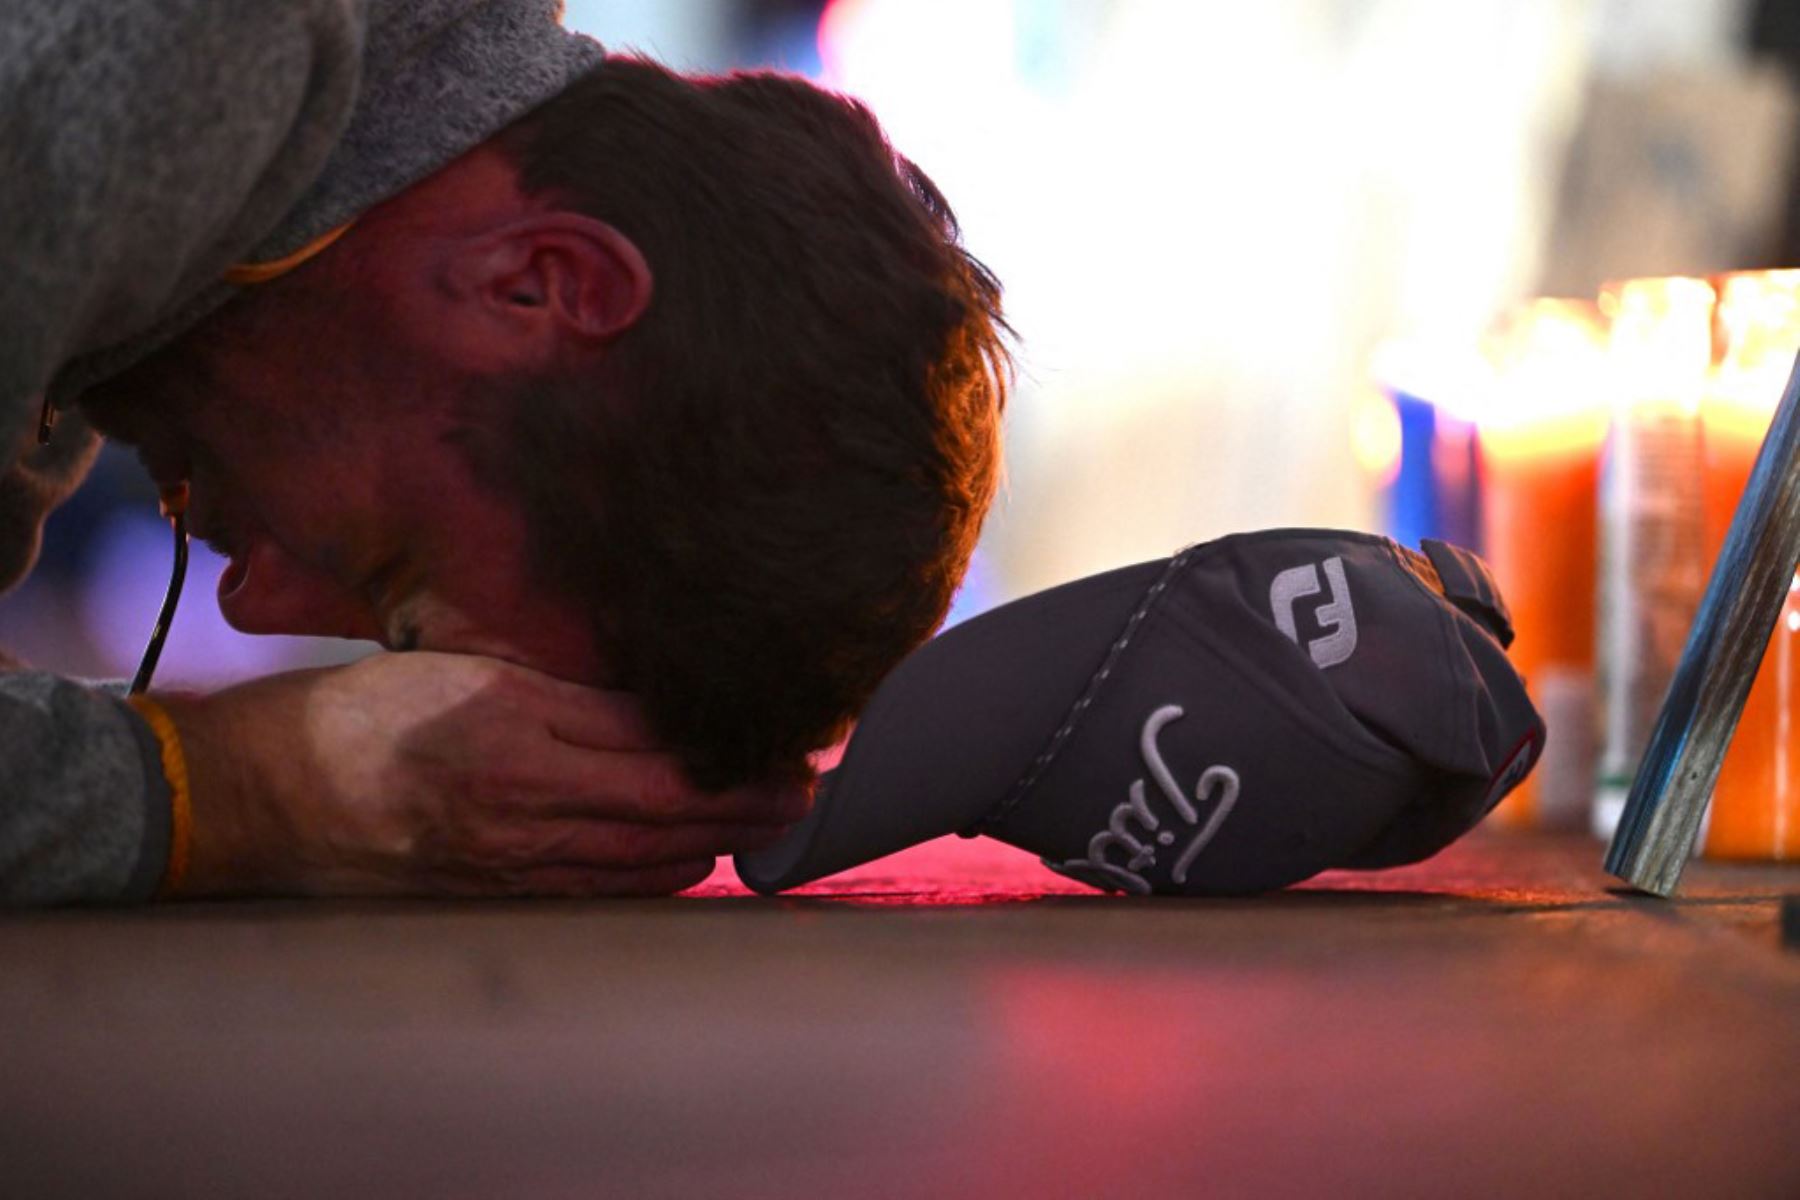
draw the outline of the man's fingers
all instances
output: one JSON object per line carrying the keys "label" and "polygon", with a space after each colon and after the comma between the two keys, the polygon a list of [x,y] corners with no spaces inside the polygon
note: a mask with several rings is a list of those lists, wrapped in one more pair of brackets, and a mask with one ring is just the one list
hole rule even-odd
{"label": "man's fingers", "polygon": [[[812,788],[806,784],[747,785],[716,792],[703,791],[691,782],[677,759],[665,753],[624,753],[586,750],[554,743],[507,767],[516,774],[504,797],[509,804],[528,804],[537,815],[597,818],[656,825],[708,822],[789,825],[805,816],[812,806]],[[526,797],[545,797],[540,803]]]}
{"label": "man's fingers", "polygon": [[553,897],[576,898],[645,896],[665,896],[690,888],[704,881],[714,870],[715,860],[709,857],[633,869],[607,869],[564,863],[554,863],[500,872],[458,873],[436,878],[434,888],[444,894],[465,897]]}
{"label": "man's fingers", "polygon": [[602,750],[640,751],[660,749],[662,744],[635,699],[629,693],[597,690],[545,676],[535,680],[542,706],[540,716],[554,740],[574,746]]}
{"label": "man's fingers", "polygon": [[491,794],[545,813],[618,819],[641,823],[741,822],[786,825],[802,818],[811,808],[811,788],[805,785],[751,785],[715,792],[699,790],[688,778],[675,755],[665,749],[632,694],[588,688],[517,667],[509,691],[526,699],[520,712],[549,732],[547,740],[532,739],[530,753],[520,753],[505,728],[492,725],[473,752],[477,758],[504,765],[494,774]]}

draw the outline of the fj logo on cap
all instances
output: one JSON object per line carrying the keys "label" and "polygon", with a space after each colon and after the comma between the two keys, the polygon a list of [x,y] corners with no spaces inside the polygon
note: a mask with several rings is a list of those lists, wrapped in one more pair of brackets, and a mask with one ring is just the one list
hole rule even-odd
{"label": "fj logo on cap", "polygon": [[[1172,848],[1178,838],[1150,808],[1143,777],[1132,782],[1126,801],[1113,808],[1107,827],[1089,841],[1086,857],[1057,863],[1043,860],[1051,869],[1095,886],[1147,895],[1154,889],[1144,873],[1157,864],[1158,849]],[[1234,807],[1240,790],[1239,776],[1232,768],[1218,764],[1205,769],[1195,787],[1195,800],[1203,804],[1212,800],[1214,807],[1202,825],[1196,805],[1186,798],[1161,754],[1156,738],[1163,727],[1185,715],[1181,707],[1169,704],[1156,709],[1145,722],[1140,737],[1140,751],[1147,772],[1186,825],[1198,828],[1182,849],[1169,874],[1174,885],[1185,885],[1191,864],[1216,834]],[[1122,862],[1107,857],[1114,849],[1123,854]]]}
{"label": "fj logo on cap", "polygon": [[[1342,664],[1352,656],[1357,646],[1357,623],[1341,558],[1334,556],[1317,565],[1309,564],[1287,569],[1275,576],[1270,588],[1270,605],[1275,624],[1290,640],[1305,647],[1316,665],[1322,669]],[[1323,565],[1324,575],[1330,589],[1330,599],[1316,608],[1315,618],[1326,633],[1302,643],[1296,623],[1295,606],[1298,599],[1320,593],[1319,565]]]}

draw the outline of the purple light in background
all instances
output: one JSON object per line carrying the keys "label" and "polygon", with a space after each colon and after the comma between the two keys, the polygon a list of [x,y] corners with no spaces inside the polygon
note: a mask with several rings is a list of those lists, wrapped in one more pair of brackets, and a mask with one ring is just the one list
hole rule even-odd
{"label": "purple light in background", "polygon": [[1004,597],[1000,582],[985,553],[979,547],[974,553],[963,582],[953,599],[951,607],[942,627],[946,629],[988,610],[1001,602]]}
{"label": "purple light in background", "polygon": [[[91,566],[79,600],[80,620],[110,675],[123,678],[135,671],[167,585],[172,561],[171,536],[168,524],[147,511],[115,513],[94,533]],[[227,561],[197,541],[191,543],[188,576],[155,679],[158,685],[215,686],[273,672],[356,657],[364,644],[285,636],[248,636],[231,629],[216,608],[216,582]]]}

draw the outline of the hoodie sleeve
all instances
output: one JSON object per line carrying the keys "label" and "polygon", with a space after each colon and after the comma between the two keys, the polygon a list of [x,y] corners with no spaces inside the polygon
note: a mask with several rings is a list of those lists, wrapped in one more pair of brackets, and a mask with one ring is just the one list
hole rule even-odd
{"label": "hoodie sleeve", "polygon": [[44,905],[77,902],[137,902],[151,898],[162,877],[169,849],[169,793],[161,772],[159,744],[146,723],[123,701],[104,691],[38,671],[0,671],[0,905]]}

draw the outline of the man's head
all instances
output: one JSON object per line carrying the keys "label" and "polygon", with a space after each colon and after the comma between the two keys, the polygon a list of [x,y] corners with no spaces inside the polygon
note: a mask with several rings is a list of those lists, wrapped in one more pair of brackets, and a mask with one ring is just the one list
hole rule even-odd
{"label": "man's head", "polygon": [[804,770],[805,753],[831,739],[890,667],[941,620],[995,488],[1006,365],[995,281],[957,246],[954,221],[930,182],[891,151],[864,110],[796,80],[762,74],[689,81],[640,60],[614,59],[488,144],[371,212],[319,259],[235,302],[173,347],[94,395],[91,403],[164,477],[192,473],[197,523],[233,554],[220,605],[241,629],[374,636],[390,644],[482,651],[634,691],[703,783]]}

